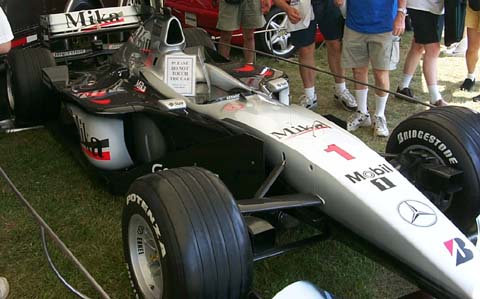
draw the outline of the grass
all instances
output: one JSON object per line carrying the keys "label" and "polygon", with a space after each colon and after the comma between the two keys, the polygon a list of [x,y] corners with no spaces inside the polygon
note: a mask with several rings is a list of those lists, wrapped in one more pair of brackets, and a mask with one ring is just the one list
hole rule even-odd
{"label": "grass", "polygon": [[[123,198],[110,195],[100,184],[92,180],[62,145],[57,142],[46,129],[40,129],[16,134],[0,135],[0,166],[8,173],[19,189],[90,272],[113,298],[131,298],[132,294],[125,267],[122,248],[120,218]],[[343,298],[395,298],[416,288],[385,268],[337,241],[326,241],[321,244],[258,263],[255,272],[255,286],[267,299],[290,282],[302,279],[309,280]],[[0,276],[8,277],[11,287],[11,298],[74,298],[57,280],[48,267],[41,248],[39,229],[26,210],[15,198],[2,179],[0,185]],[[480,106],[469,99],[476,94],[457,90],[466,73],[464,58],[451,58],[441,58],[439,62],[439,83],[445,99],[451,103],[470,107],[478,110]],[[332,99],[333,78],[318,73],[316,86],[319,99],[318,113],[325,114],[330,113],[344,119],[350,114],[335,105]],[[89,296],[98,297],[78,271],[51,245],[55,261],[71,283]],[[426,108],[421,105],[411,104],[391,97],[387,106],[387,120],[391,129],[407,116]],[[293,102],[303,92],[297,68],[285,62],[259,57],[258,64],[272,65],[287,72],[290,78]],[[354,133],[377,151],[383,151],[386,139],[371,136],[371,131],[363,128]],[[416,71],[412,86],[418,96],[427,101],[428,95],[419,70]],[[326,48],[319,48],[317,52],[317,66],[326,70]],[[391,73],[392,91],[401,78],[401,64],[399,69]],[[411,33],[406,33],[402,43],[402,58],[408,49]],[[374,107],[373,100],[369,106]]]}

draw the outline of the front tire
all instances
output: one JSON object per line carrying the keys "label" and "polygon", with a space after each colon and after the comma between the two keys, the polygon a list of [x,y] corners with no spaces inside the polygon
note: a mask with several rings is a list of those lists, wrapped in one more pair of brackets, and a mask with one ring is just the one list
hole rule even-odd
{"label": "front tire", "polygon": [[134,289],[141,298],[188,299],[234,299],[245,298],[250,290],[253,267],[252,252],[247,228],[231,194],[219,178],[212,173],[203,169],[194,167],[186,167],[153,173],[137,179],[130,188],[123,213],[122,230],[125,256]]}
{"label": "front tire", "polygon": [[266,25],[261,29],[267,31],[260,33],[256,33],[256,41],[258,48],[265,52],[279,57],[288,58],[292,56],[297,49],[291,44],[291,34],[286,31],[286,24],[288,17],[284,11],[277,7],[273,6],[269,12],[265,17],[266,21]]}
{"label": "front tire", "polygon": [[[480,213],[480,149],[480,114],[467,108],[462,107],[448,106],[449,107],[436,108],[416,114],[406,119],[395,128],[387,143],[386,152],[396,154],[406,154],[403,159],[395,159],[391,162],[400,166],[401,172],[461,229],[467,234],[475,229],[475,219]],[[455,183],[463,189],[450,193],[440,184],[433,184],[427,181],[431,178],[421,175],[423,165],[430,165],[447,166],[464,172]]]}

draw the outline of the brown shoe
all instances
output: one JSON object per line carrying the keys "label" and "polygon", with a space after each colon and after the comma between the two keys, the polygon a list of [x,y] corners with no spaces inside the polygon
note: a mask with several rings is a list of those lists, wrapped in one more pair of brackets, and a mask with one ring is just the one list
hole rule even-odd
{"label": "brown shoe", "polygon": [[441,107],[448,106],[448,103],[442,99],[440,99],[436,101],[433,105],[438,106],[436,107]]}

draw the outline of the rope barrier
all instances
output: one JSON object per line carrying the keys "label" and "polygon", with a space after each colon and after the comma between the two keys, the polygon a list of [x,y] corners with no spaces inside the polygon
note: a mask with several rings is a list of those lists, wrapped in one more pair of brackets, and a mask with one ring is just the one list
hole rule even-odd
{"label": "rope barrier", "polygon": [[[46,246],[45,239],[45,233],[56,243],[61,251],[75,266],[86,278],[95,290],[99,293],[101,297],[105,299],[109,299],[109,296],[90,274],[86,269],[61,240],[43,219],[30,204],[23,195],[16,187],[2,168],[0,166],[0,175],[4,178],[11,189],[15,194],[18,200],[24,205],[41,228],[42,237],[44,250]],[[78,296],[82,298],[89,298],[84,296],[80,296],[81,293],[77,293],[73,292]],[[47,255],[48,260],[50,265],[52,265],[50,262],[51,260],[49,256]],[[72,291],[67,285],[66,285],[68,289]]]}

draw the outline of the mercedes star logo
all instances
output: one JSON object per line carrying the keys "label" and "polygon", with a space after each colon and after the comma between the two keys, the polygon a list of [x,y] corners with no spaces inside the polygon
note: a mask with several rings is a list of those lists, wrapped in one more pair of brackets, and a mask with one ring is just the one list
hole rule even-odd
{"label": "mercedes star logo", "polygon": [[433,225],[437,222],[437,217],[435,213],[432,208],[425,204],[421,202],[413,200],[407,200],[400,203],[398,207],[398,211],[400,216],[407,222],[415,226],[422,227],[428,227]]}

